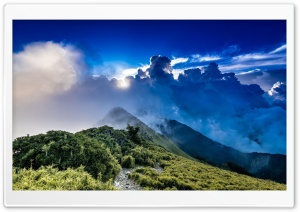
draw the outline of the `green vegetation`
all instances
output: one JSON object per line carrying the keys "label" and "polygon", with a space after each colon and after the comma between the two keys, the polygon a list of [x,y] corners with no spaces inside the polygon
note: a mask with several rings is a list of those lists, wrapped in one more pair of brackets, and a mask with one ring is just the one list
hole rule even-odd
{"label": "green vegetation", "polygon": [[136,169],[129,177],[137,182],[148,190],[286,190],[286,185],[277,183],[272,181],[259,179],[229,171],[220,169],[209,165],[189,160],[183,157],[173,155],[169,155],[169,160],[161,160],[161,166],[164,168],[163,172],[159,174],[155,169],[147,167]]}
{"label": "green vegetation", "polygon": [[[104,127],[92,128],[78,132],[74,134],[62,131],[50,131],[45,134],[21,137],[14,140],[13,145],[13,190],[110,190],[114,189],[112,183],[122,167],[127,168],[138,166],[144,168],[136,168],[134,172],[128,176],[141,185],[144,189],[157,190],[285,190],[287,186],[272,181],[262,180],[228,171],[200,162],[176,155],[168,151],[151,140],[147,140],[139,136],[139,128],[128,126],[127,130],[115,130],[111,127],[105,126]],[[163,168],[162,172],[157,172],[158,167]]]}
{"label": "green vegetation", "polygon": [[50,131],[45,134],[41,134],[34,136],[29,136],[17,138],[13,143],[13,166],[19,168],[30,168],[37,169],[43,166],[47,166],[52,165],[60,170],[65,170],[68,168],[76,168],[83,165],[85,170],[95,178],[100,174],[102,175],[102,179],[104,182],[116,176],[119,172],[121,168],[117,159],[113,156],[108,148],[104,143],[92,138],[88,137],[81,133],[74,134],[62,131]]}
{"label": "green vegetation", "polygon": [[121,163],[122,167],[127,168],[133,168],[135,165],[135,159],[131,156],[124,156],[121,161]]}
{"label": "green vegetation", "polygon": [[91,175],[84,171],[84,166],[74,169],[69,168],[64,171],[58,171],[58,169],[50,166],[44,167],[43,166],[37,170],[29,169],[23,169],[19,170],[15,168],[13,170],[13,190],[114,190],[111,180],[105,183],[101,183],[100,179],[96,180]]}

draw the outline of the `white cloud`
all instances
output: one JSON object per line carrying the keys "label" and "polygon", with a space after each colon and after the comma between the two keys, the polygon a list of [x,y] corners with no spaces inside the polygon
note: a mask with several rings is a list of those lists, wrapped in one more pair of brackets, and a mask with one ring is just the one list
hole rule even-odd
{"label": "white cloud", "polygon": [[174,69],[172,70],[173,78],[177,80],[179,75],[179,74],[183,73],[185,69]]}
{"label": "white cloud", "polygon": [[13,55],[13,92],[15,100],[34,99],[49,95],[63,92],[69,90],[76,81],[83,66],[81,53],[69,45],[60,44],[51,42],[38,42],[36,43],[32,43],[25,46],[24,50]]}
{"label": "white cloud", "polygon": [[206,55],[204,56],[197,54],[194,55],[192,55],[192,61],[190,62],[198,62],[213,61],[219,60],[222,58],[217,55]]}
{"label": "white cloud", "polygon": [[232,60],[238,62],[245,62],[251,60],[261,60],[266,59],[274,57],[273,56],[266,54],[254,53],[250,53],[252,54],[246,54],[233,57]]}
{"label": "white cloud", "polygon": [[235,75],[244,75],[254,73],[260,73],[263,71],[260,69],[255,69],[253,70],[249,70],[251,71],[242,72]]}
{"label": "white cloud", "polygon": [[273,86],[268,92],[269,96],[271,96],[275,99],[283,101],[285,101],[286,86],[285,83],[279,81],[277,82],[273,85]]}
{"label": "white cloud", "polygon": [[234,72],[235,71],[239,71],[248,69],[252,69],[256,67],[262,67],[284,65],[286,64],[286,60],[285,57],[281,57],[275,60],[274,58],[269,60],[252,60],[244,61],[244,63],[243,64],[240,60],[239,62],[235,61],[231,61],[228,63],[220,64],[219,66],[221,71],[230,71]]}
{"label": "white cloud", "polygon": [[270,54],[272,54],[284,51],[285,49],[286,51],[286,44],[283,45],[270,52]]}
{"label": "white cloud", "polygon": [[280,66],[286,65],[286,54],[282,51],[286,49],[286,45],[283,45],[270,52],[265,53],[259,52],[250,53],[236,56],[222,64],[220,64],[220,67],[222,71],[239,71],[249,69],[257,68],[261,67]]}
{"label": "white cloud", "polygon": [[188,61],[190,59],[186,58],[176,58],[173,57],[172,61],[171,59],[171,66],[173,66],[180,63],[184,63]]}

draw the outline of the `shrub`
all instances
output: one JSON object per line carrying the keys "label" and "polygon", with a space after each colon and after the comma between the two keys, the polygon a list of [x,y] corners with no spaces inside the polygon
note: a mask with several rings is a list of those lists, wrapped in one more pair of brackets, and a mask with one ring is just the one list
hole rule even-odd
{"label": "shrub", "polygon": [[132,156],[128,155],[130,156],[126,155],[128,156],[124,156],[121,161],[121,163],[122,167],[127,168],[133,168],[135,165],[135,160]]}
{"label": "shrub", "polygon": [[106,181],[116,176],[121,168],[116,158],[111,153],[104,143],[98,140],[90,138],[80,133],[74,134],[62,131],[50,131],[45,134],[41,134],[34,136],[29,136],[17,138],[13,143],[13,166],[17,168],[27,168],[37,169],[43,166],[55,165],[60,170],[66,170],[69,168],[76,168],[82,165],[84,166],[86,171],[92,175],[96,179],[101,172],[103,181]]}

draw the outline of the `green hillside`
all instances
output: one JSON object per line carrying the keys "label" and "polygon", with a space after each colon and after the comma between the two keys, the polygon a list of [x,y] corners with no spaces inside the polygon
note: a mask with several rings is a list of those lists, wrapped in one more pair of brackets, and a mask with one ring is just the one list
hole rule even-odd
{"label": "green hillside", "polygon": [[45,134],[41,134],[33,136],[27,136],[18,138],[13,141],[13,190],[110,190],[115,189],[112,184],[122,167],[132,167],[136,169],[128,176],[139,184],[146,190],[265,190],[286,190],[286,185],[267,180],[258,179],[221,169],[177,155],[157,145],[153,142],[142,138],[138,133],[139,127],[128,126],[127,130],[116,130],[111,127],[103,126],[103,127],[87,129],[73,134],[68,132],[60,131],[50,131]]}
{"label": "green hillside", "polygon": [[144,123],[121,107],[118,107],[111,109],[108,113],[102,120],[97,123],[98,126],[108,125],[118,129],[126,129],[126,128],[128,124],[137,127],[139,127],[139,135],[144,139],[152,142],[157,145],[162,147],[167,150],[181,156],[183,156],[190,159],[194,159],[193,158],[180,149],[175,143],[165,136],[155,132],[154,130],[149,127]]}

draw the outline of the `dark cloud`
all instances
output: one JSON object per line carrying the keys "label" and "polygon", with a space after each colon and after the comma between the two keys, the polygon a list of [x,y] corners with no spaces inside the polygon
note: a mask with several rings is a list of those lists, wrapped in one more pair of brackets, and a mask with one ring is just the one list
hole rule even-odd
{"label": "dark cloud", "polygon": [[149,74],[151,79],[160,81],[161,82],[171,82],[174,80],[171,68],[171,61],[168,57],[164,56],[152,56],[150,60],[150,68],[146,69]]}

